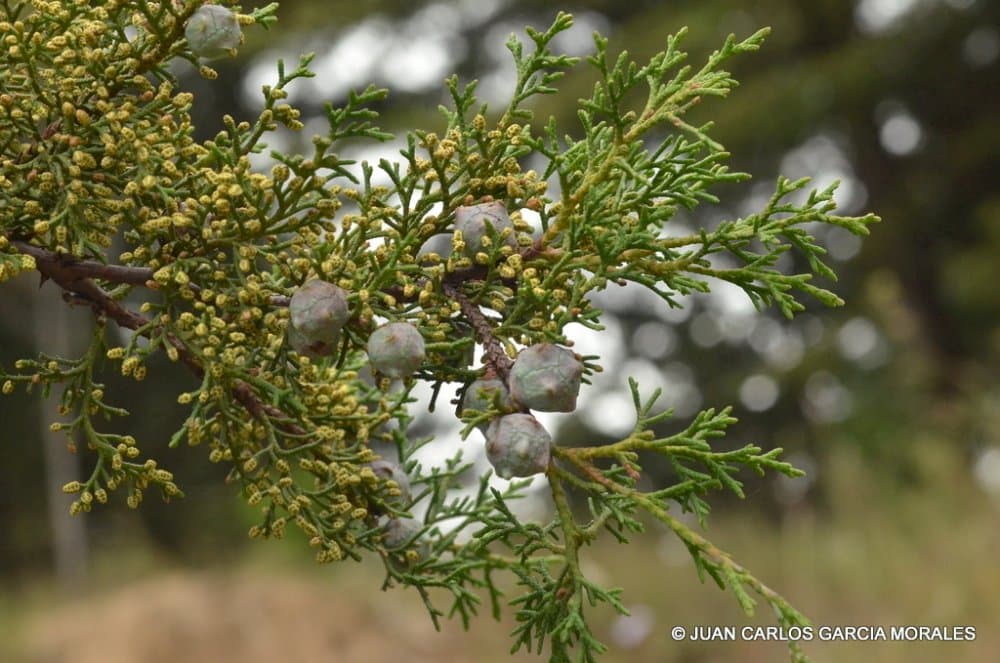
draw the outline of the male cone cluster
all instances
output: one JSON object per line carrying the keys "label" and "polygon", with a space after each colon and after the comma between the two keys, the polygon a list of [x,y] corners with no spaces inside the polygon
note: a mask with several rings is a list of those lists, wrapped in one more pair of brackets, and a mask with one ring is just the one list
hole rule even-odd
{"label": "male cone cluster", "polygon": [[409,479],[402,467],[396,463],[382,458],[370,462],[369,466],[377,477],[384,481],[393,481],[398,488],[399,495],[394,497],[391,501],[401,506],[405,507],[410,501],[411,496]]}
{"label": "male cone cluster", "polygon": [[[314,278],[296,289],[289,301],[288,343],[299,354],[313,358],[320,358],[332,355],[336,351],[341,331],[351,317],[347,291],[333,284]],[[366,348],[373,371],[391,378],[406,378],[412,376],[425,361],[425,345],[419,330],[413,325],[403,322],[390,322],[376,329],[369,337]],[[400,464],[378,458],[368,466],[382,482],[393,482],[399,491],[390,502],[404,509],[411,500],[409,480]],[[396,548],[403,545],[420,530],[419,522],[412,519],[383,516],[380,523],[384,531],[383,540],[387,547]]]}

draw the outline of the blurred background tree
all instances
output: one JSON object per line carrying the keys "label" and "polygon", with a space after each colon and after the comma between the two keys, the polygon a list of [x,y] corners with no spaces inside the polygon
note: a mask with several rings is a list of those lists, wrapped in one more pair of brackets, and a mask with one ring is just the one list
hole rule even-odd
{"label": "blurred background tree", "polygon": [[[676,217],[677,227],[700,228],[751,210],[773,189],[773,175],[813,176],[820,187],[837,178],[844,183],[837,196],[844,214],[875,209],[884,219],[864,244],[834,229],[824,239],[841,280],[833,289],[847,301],[845,308],[786,321],[772,312],[756,313],[740,292],[723,287],[672,312],[653,307],[632,289],[605,293],[601,304],[618,316],[600,338],[608,379],[597,382],[575,418],[555,432],[558,438],[609,439],[632,423],[608,415],[627,402],[627,388],[616,375],[634,374],[646,388],[660,385],[681,419],[701,406],[735,403],[741,421],[730,442],[784,446],[793,462],[811,472],[806,480],[769,479],[749,487],[758,497],[741,506],[785,529],[806,522],[835,533],[871,517],[918,538],[939,530],[983,532],[976,545],[999,544],[995,526],[1000,508],[1000,226],[1000,3],[987,0],[879,0],[745,3],[723,0],[552,3],[529,0],[340,3],[283,0],[278,31],[252,31],[238,59],[216,62],[221,78],[209,84],[192,71],[177,72],[196,96],[196,123],[208,138],[220,128],[221,113],[250,117],[277,56],[293,62],[301,51],[316,51],[318,76],[294,89],[293,103],[318,117],[324,101],[340,102],[349,90],[373,81],[393,91],[382,112],[386,130],[442,125],[435,107],[446,99],[442,79],[451,72],[479,80],[482,97],[500,102],[513,74],[503,41],[526,24],[546,25],[560,8],[575,13],[577,24],[558,46],[576,55],[589,50],[595,28],[641,61],[662,47],[666,35],[689,25],[686,47],[697,62],[731,32],[743,37],[764,24],[774,28],[762,52],[734,64],[742,87],[724,103],[709,103],[705,116],[717,120],[714,136],[733,153],[733,168],[756,174],[752,183],[715,191],[724,201],[706,216]],[[98,555],[136,541],[188,563],[241,554],[246,524],[240,506],[202,456],[153,448],[157,433],[180,426],[179,411],[147,390],[129,390],[121,383],[112,397],[135,413],[133,436],[150,441],[149,454],[168,455],[188,498],[165,506],[151,500],[137,513],[114,507],[86,516],[90,545]],[[83,556],[79,534],[70,537],[46,490],[46,461],[41,410],[20,394],[0,401],[7,455],[0,469],[0,563],[8,586],[49,573],[72,545]],[[0,292],[0,362],[29,353],[37,338],[30,323],[36,285],[23,279],[21,292]],[[974,587],[960,586],[954,599],[966,616],[984,609]],[[564,94],[587,96],[593,83],[582,70],[564,81]],[[570,106],[538,107],[537,118],[556,115],[564,127],[574,126]],[[162,378],[186,379],[175,367],[153,367]],[[917,557],[909,571],[942,574]],[[311,136],[309,122],[301,136],[286,135],[290,146]],[[997,603],[982,618],[997,625]],[[436,427],[429,418],[416,424],[424,431]],[[77,573],[61,561],[67,579]]]}

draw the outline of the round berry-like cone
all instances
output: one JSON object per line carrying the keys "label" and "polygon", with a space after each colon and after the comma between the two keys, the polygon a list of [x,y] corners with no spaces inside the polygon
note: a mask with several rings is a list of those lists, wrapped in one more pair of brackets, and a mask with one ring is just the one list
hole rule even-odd
{"label": "round berry-like cone", "polygon": [[552,344],[542,343],[530,346],[520,352],[511,369],[509,379],[509,387],[511,395],[515,401],[525,407],[539,411],[556,412],[571,412],[575,410],[582,378],[582,363],[571,350]]}
{"label": "round berry-like cone", "polygon": [[487,456],[498,476],[507,479],[518,477],[527,477],[546,471],[550,461],[552,440],[550,435],[537,419],[529,414],[516,413],[501,417],[492,423],[488,430],[486,448]]}

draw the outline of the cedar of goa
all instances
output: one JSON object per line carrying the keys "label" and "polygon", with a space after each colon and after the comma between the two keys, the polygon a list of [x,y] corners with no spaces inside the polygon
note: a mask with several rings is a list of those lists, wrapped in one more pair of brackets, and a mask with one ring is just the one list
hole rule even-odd
{"label": "cedar of goa", "polygon": [[[262,87],[258,116],[241,122],[226,114],[220,134],[199,143],[190,111],[195,97],[170,73],[186,63],[209,80],[217,75],[204,58],[229,55],[241,45],[241,32],[275,28],[278,3],[244,13],[235,2],[121,0],[99,3],[8,0],[0,12],[0,284],[30,272],[94,313],[86,351],[71,358],[37,354],[0,367],[0,393],[33,390],[61,393],[61,415],[51,429],[65,433],[93,465],[64,488],[77,515],[120,496],[136,509],[151,495],[173,500],[184,495],[173,473],[144,452],[148,442],[120,433],[120,409],[101,381],[109,370],[139,382],[155,377],[152,358],[161,354],[190,372],[190,383],[175,395],[186,419],[166,440],[175,453],[200,453],[228,469],[228,483],[258,514],[251,538],[280,538],[289,526],[299,530],[321,564],[379,557],[387,582],[420,591],[433,619],[456,614],[468,626],[487,593],[495,611],[504,604],[496,579],[507,573],[517,622],[513,648],[549,652],[553,660],[593,660],[606,649],[590,628],[590,606],[603,603],[624,615],[621,593],[586,575],[579,550],[602,535],[625,543],[655,519],[681,540],[699,572],[731,591],[748,615],[763,600],[781,628],[803,627],[808,621],[780,594],[707,540],[681,513],[707,518],[709,494],[722,489],[743,497],[740,470],[800,476],[777,450],[751,444],[719,451],[715,443],[736,421],[729,407],[706,409],[666,433],[670,410],[630,379],[636,424],[616,441],[560,440],[560,430],[544,431],[530,410],[569,412],[600,367],[600,356],[576,356],[568,330],[576,324],[600,331],[604,315],[590,295],[626,284],[649,288],[666,308],[723,280],[740,287],[758,308],[774,306],[790,318],[803,308],[801,296],[838,306],[840,299],[813,279],[833,277],[811,228],[832,225],[863,236],[878,217],[837,215],[833,187],[810,191],[808,181],[780,178],[770,199],[755,212],[688,233],[675,230],[675,213],[715,202],[713,190],[750,178],[728,169],[725,147],[684,115],[696,103],[710,110],[736,88],[725,62],[760,49],[768,30],[727,40],[703,62],[687,65],[680,30],[647,62],[609,53],[608,41],[597,34],[585,60],[555,52],[552,41],[573,24],[568,13],[507,43],[517,74],[507,103],[487,108],[476,96],[475,82],[449,78],[440,122],[406,132],[397,158],[360,166],[360,178],[340,155],[346,143],[388,140],[373,109],[389,92],[371,85],[324,109],[326,126],[303,156],[265,147],[278,127],[302,131],[301,112],[287,101],[289,85],[312,75],[309,56],[277,66],[273,82]],[[419,382],[464,389],[463,435],[486,424],[486,453],[493,465],[479,472],[477,439],[438,469],[421,465],[416,452],[429,440],[408,437]],[[597,80],[570,127],[533,114],[533,100],[557,93],[563,75],[584,68]],[[553,513],[547,523],[520,522],[509,507],[533,481],[544,488]],[[652,486],[642,468],[651,459],[675,468],[676,482]],[[802,273],[780,271],[777,258],[789,250],[804,257]],[[451,237],[451,253],[420,251],[437,236]],[[792,659],[805,660],[797,643],[790,642]],[[259,167],[261,153],[272,155],[272,165]]]}

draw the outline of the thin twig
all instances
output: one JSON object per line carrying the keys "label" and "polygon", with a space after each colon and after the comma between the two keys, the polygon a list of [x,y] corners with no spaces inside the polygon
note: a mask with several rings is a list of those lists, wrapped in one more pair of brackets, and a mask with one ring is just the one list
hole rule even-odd
{"label": "thin twig", "polygon": [[493,333],[492,325],[476,304],[472,303],[464,293],[457,287],[448,283],[442,283],[442,289],[445,294],[459,303],[460,309],[473,328],[477,341],[484,346],[485,362],[506,384],[512,362],[507,355],[501,343]]}

